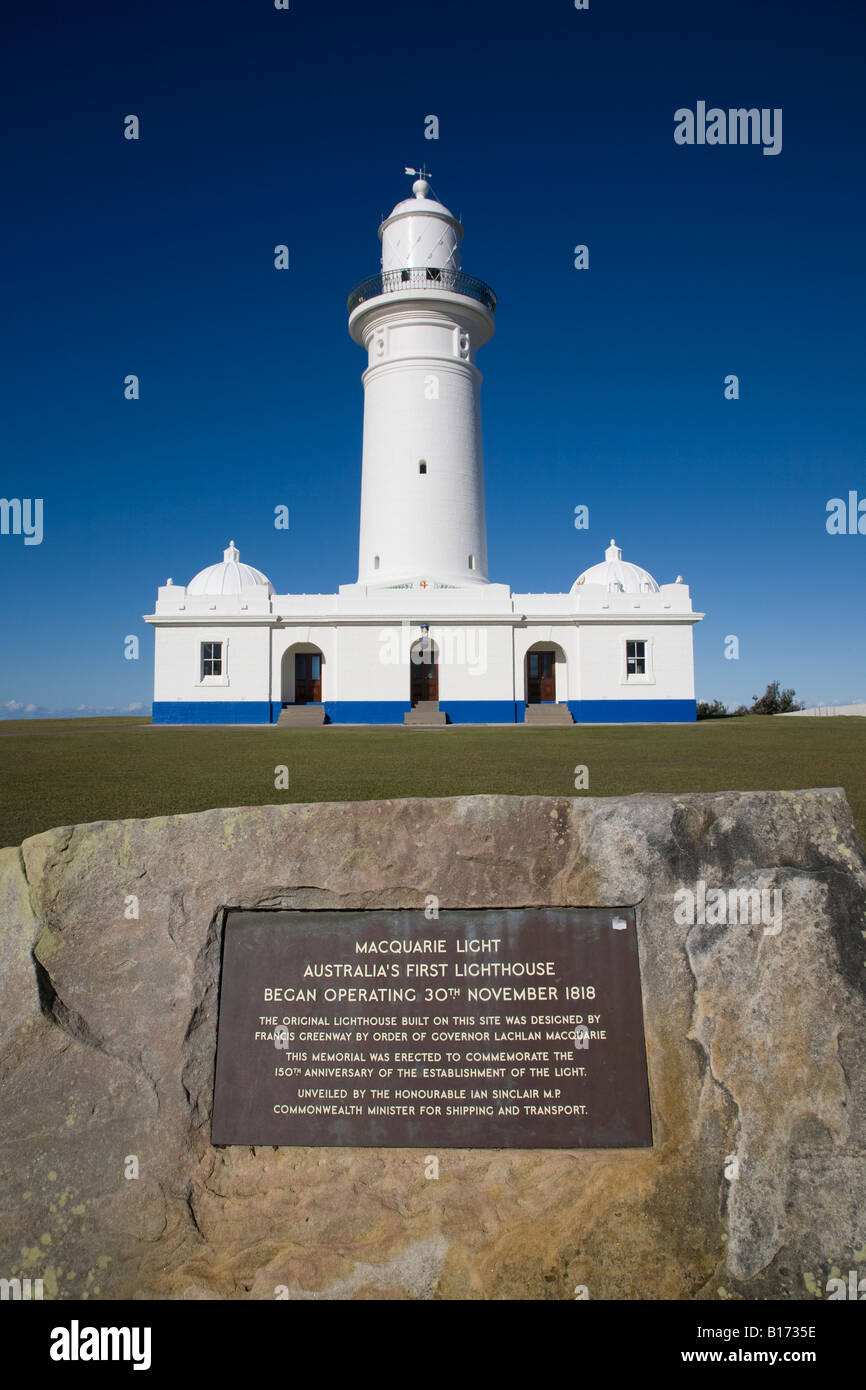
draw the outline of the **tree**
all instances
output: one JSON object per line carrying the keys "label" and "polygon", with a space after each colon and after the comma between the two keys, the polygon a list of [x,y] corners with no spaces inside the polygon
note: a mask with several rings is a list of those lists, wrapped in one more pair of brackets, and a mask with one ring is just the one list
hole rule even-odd
{"label": "tree", "polygon": [[742,705],[731,711],[722,700],[717,699],[711,702],[699,701],[696,707],[696,716],[698,720],[720,718],[727,718],[741,716],[750,712],[748,708]]}
{"label": "tree", "polygon": [[726,706],[722,700],[715,700],[711,702],[702,701],[697,703],[696,716],[698,720],[716,718],[723,718],[728,716],[728,711]]}
{"label": "tree", "polygon": [[780,681],[774,681],[769,683],[762,697],[753,696],[754,703],[751,708],[751,713],[758,714],[781,714],[804,709],[803,703],[796,701],[794,689],[780,690]]}

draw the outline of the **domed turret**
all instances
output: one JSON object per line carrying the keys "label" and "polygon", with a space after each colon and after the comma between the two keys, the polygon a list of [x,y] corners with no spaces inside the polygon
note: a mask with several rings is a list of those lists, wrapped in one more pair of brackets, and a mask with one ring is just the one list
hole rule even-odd
{"label": "domed turret", "polygon": [[577,591],[580,585],[600,585],[610,592],[639,593],[659,593],[659,587],[652,575],[642,567],[622,560],[622,551],[612,539],[605,553],[605,560],[589,568],[580,575],[572,587],[571,592]]}
{"label": "domed turret", "polygon": [[213,596],[234,595],[265,585],[269,595],[273,593],[273,587],[266,575],[254,568],[239,561],[239,552],[231,540],[229,546],[225,549],[223,561],[208,567],[196,574],[187,587],[188,594]]}
{"label": "domed turret", "polygon": [[379,227],[379,236],[382,243],[382,271],[428,267],[438,269],[460,270],[459,244],[463,236],[463,227],[445,206],[429,197],[429,185],[425,178],[418,178],[413,185],[414,197],[400,201]]}

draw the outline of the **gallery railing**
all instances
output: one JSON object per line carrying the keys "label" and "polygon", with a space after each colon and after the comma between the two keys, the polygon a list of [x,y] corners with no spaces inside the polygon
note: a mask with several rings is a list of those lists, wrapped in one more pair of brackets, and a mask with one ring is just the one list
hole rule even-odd
{"label": "gallery railing", "polygon": [[347,302],[347,308],[350,313],[362,302],[380,295],[406,290],[447,290],[477,300],[493,314],[497,303],[496,295],[490,286],[475,277],[448,268],[413,267],[383,271],[362,281],[351,290]]}

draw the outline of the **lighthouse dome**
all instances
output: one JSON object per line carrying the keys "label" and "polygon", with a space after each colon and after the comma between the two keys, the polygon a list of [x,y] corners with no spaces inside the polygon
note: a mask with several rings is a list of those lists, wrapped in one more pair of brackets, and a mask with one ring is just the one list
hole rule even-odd
{"label": "lighthouse dome", "polygon": [[623,561],[621,549],[612,538],[610,545],[605,552],[605,560],[589,568],[580,575],[572,587],[571,592],[575,594],[583,585],[599,585],[612,592],[637,593],[659,593],[659,587],[652,575],[641,567],[630,562]]}
{"label": "lighthouse dome", "polygon": [[266,586],[269,594],[273,594],[273,587],[266,575],[253,567],[239,561],[239,552],[231,540],[229,546],[225,549],[223,561],[208,567],[196,574],[187,587],[187,592],[191,595],[205,595],[212,596],[235,595],[262,585]]}
{"label": "lighthouse dome", "polygon": [[429,197],[430,189],[427,179],[420,177],[413,184],[413,197],[400,201],[380,226],[379,233],[382,244],[382,271],[427,267],[460,271],[459,245],[463,235],[463,227],[446,206]]}

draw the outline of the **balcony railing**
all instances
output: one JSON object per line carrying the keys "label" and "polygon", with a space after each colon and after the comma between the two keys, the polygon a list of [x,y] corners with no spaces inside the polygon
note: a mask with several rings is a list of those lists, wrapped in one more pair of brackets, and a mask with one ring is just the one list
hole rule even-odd
{"label": "balcony railing", "polygon": [[497,303],[496,295],[489,285],[474,277],[449,268],[414,267],[388,270],[367,278],[354,287],[348,296],[347,307],[350,314],[361,302],[385,294],[408,290],[446,290],[477,300],[493,314]]}

